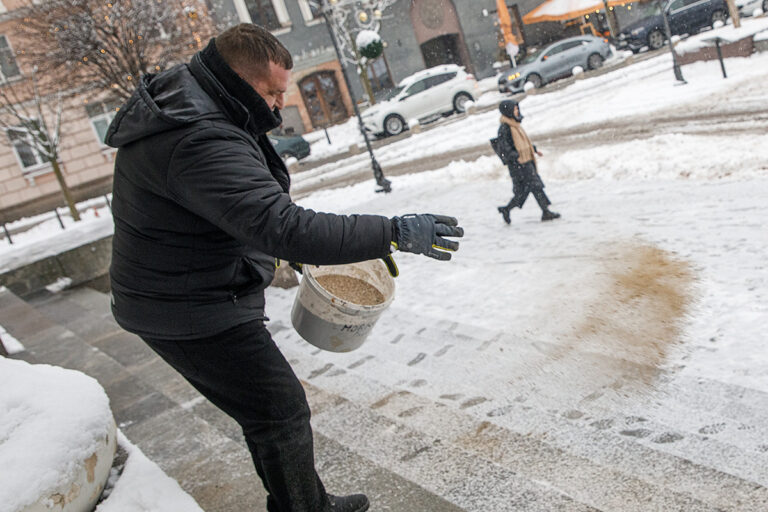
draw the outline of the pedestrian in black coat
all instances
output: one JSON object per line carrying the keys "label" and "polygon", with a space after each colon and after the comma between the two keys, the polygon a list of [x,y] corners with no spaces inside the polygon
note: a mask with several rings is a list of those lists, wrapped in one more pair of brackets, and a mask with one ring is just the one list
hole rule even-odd
{"label": "pedestrian in black coat", "polygon": [[112,205],[115,226],[111,269],[112,311],[120,326],[138,335],[212,402],[240,423],[258,473],[267,491],[269,512],[354,512],[368,509],[366,496],[334,497],[326,493],[314,467],[310,412],[302,386],[265,327],[264,291],[274,276],[276,259],[319,265],[347,263],[385,257],[395,249],[447,260],[459,244],[442,236],[460,237],[464,234],[454,218],[430,215],[392,217],[319,213],[294,205],[289,194],[290,176],[265,134],[281,124],[280,112],[289,82],[293,59],[283,45],[264,28],[244,23],[223,32],[187,63],[155,75],[143,76],[134,94],[120,110],[108,130],[107,143],[117,148]]}
{"label": "pedestrian in black coat", "polygon": [[519,104],[513,100],[506,100],[501,102],[499,109],[502,115],[498,135],[504,162],[508,167],[513,184],[513,196],[508,204],[497,208],[506,223],[511,223],[510,210],[515,207],[522,208],[529,194],[533,195],[542,210],[542,221],[552,220],[560,217],[560,214],[549,210],[550,202],[544,191],[544,185],[537,171],[536,162],[536,155],[543,156],[531,142],[527,134],[521,125],[523,117],[520,113]]}

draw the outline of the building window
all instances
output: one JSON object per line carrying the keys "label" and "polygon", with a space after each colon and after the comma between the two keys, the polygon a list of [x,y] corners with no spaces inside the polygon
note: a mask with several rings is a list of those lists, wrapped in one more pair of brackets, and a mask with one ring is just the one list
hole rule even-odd
{"label": "building window", "polygon": [[368,63],[367,68],[368,77],[373,91],[375,93],[385,90],[392,89],[394,86],[385,57],[382,54],[382,56]]}
{"label": "building window", "polygon": [[108,128],[112,120],[116,114],[120,104],[118,101],[106,101],[86,105],[86,110],[92,126],[100,143],[105,146],[105,139]]}
{"label": "building window", "polygon": [[275,31],[290,26],[290,19],[285,5],[284,0],[235,0],[234,2],[240,21],[253,23],[264,27],[271,31]]}
{"label": "building window", "polygon": [[320,0],[298,0],[299,6],[303,16],[305,23],[309,24],[322,20],[323,18],[319,5],[320,5]]}
{"label": "building window", "polygon": [[7,131],[14,151],[21,166],[23,171],[33,170],[45,164],[46,162],[35,147],[32,137],[26,129],[22,128],[12,128]]}
{"label": "building window", "polygon": [[13,78],[20,77],[21,74],[15,58],[14,53],[7,39],[4,35],[0,35],[0,83]]}

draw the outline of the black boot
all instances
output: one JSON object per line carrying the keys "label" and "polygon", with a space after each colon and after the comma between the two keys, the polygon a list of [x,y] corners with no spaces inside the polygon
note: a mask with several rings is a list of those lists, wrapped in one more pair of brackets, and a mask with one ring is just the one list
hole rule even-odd
{"label": "black boot", "polygon": [[501,206],[496,209],[501,213],[501,214],[505,222],[506,223],[510,225],[511,221],[509,213],[510,209],[505,206]]}
{"label": "black boot", "polygon": [[541,219],[543,221],[548,221],[560,218],[560,214],[556,212],[551,211],[547,209],[543,211]]}
{"label": "black boot", "polygon": [[360,494],[356,494],[345,496],[336,496],[328,494],[332,512],[366,512],[369,508],[369,499],[364,495]]}

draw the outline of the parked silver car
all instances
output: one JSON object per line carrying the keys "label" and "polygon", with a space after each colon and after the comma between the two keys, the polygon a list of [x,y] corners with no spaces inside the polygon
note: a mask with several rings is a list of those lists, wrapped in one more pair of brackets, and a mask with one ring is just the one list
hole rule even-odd
{"label": "parked silver car", "polygon": [[608,40],[589,35],[568,38],[555,42],[534,53],[527,56],[520,61],[517,66],[506,72],[498,80],[499,91],[518,92],[522,91],[525,83],[529,81],[537,88],[552,81],[571,75],[574,67],[579,66],[585,69],[598,69],[612,53],[611,47]]}

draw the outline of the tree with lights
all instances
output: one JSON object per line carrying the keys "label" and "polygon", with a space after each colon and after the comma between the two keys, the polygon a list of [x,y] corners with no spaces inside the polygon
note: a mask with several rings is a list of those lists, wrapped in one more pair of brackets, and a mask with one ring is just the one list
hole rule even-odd
{"label": "tree with lights", "polygon": [[135,81],[143,74],[156,72],[183,60],[203,46],[221,27],[209,14],[205,0],[115,0],[111,2],[100,0],[26,0],[25,4],[14,12],[18,20],[15,37],[22,58],[38,68],[39,73],[66,76],[68,86],[102,90],[110,89],[117,98],[127,99],[135,87]]}

